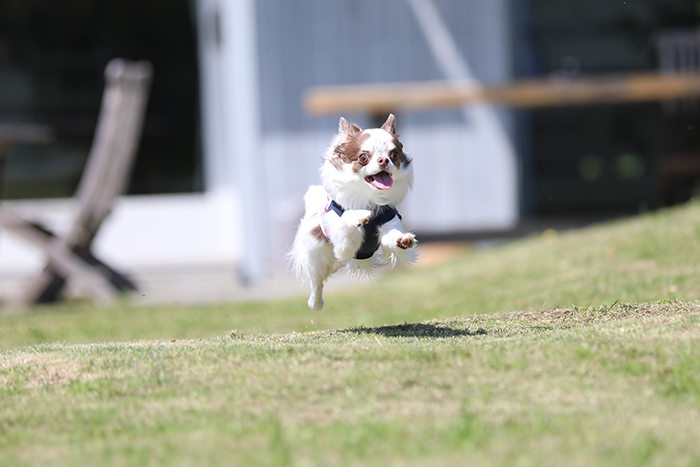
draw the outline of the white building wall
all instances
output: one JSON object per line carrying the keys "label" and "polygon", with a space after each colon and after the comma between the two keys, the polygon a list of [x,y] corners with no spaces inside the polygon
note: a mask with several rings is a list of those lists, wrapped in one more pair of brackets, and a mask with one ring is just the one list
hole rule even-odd
{"label": "white building wall", "polygon": [[[464,69],[469,78],[484,83],[503,83],[512,79],[508,0],[433,1],[457,53],[466,66],[456,66],[458,77],[436,57],[429,41],[424,35],[408,0],[342,2],[322,0],[300,0],[292,4],[278,0],[259,0],[258,5],[258,25],[260,38],[263,134],[262,148],[269,178],[268,192],[275,258],[280,258],[291,239],[303,207],[302,198],[308,184],[317,184],[320,159],[337,129],[338,116],[312,119],[303,112],[302,101],[303,92],[311,86],[378,82],[464,79]],[[519,220],[518,165],[511,140],[509,112],[482,107],[451,111],[398,113],[398,131],[415,164],[415,187],[401,208],[407,224],[417,232],[439,234],[509,229]],[[365,128],[371,123],[367,115],[345,115]]]}
{"label": "white building wall", "polygon": [[265,275],[269,262],[267,251],[269,219],[266,209],[266,173],[260,153],[261,130],[256,11],[256,0],[197,0],[196,14],[200,59],[200,74],[202,82],[201,102],[204,145],[205,190],[220,197],[228,197],[238,203],[239,211],[229,213],[237,223],[242,243],[239,269],[244,280],[257,280]]}

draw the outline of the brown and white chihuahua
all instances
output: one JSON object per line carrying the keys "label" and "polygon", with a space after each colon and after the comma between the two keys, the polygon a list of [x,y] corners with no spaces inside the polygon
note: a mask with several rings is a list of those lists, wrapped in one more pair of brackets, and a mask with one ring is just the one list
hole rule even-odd
{"label": "brown and white chihuahua", "polygon": [[369,273],[381,266],[415,261],[417,243],[414,234],[405,232],[396,206],[405,198],[413,183],[412,161],[406,154],[395,130],[395,116],[391,114],[381,128],[363,129],[341,117],[339,125],[339,133],[327,151],[320,172],[321,186],[310,186],[304,198],[305,211],[288,256],[293,269],[299,278],[310,282],[311,292],[308,304],[312,310],[323,309],[322,291],[326,279],[343,267],[354,273]]}

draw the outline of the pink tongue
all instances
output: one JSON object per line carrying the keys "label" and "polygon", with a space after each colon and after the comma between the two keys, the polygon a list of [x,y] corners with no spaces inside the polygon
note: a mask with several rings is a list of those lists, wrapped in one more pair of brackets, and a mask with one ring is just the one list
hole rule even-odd
{"label": "pink tongue", "polygon": [[393,183],[393,180],[391,176],[385,172],[381,172],[381,173],[374,175],[371,184],[378,189],[383,190],[390,189]]}

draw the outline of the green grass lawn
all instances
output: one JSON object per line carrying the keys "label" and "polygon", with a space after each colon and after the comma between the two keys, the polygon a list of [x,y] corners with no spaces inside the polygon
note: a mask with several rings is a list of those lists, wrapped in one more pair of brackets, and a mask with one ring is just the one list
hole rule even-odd
{"label": "green grass lawn", "polygon": [[284,300],[196,307],[160,307],[60,305],[21,315],[0,317],[0,465],[661,465],[700,465],[700,301],[700,203],[568,233],[549,233],[487,249],[469,251],[433,268],[409,268],[384,275],[377,283],[328,294],[323,312],[308,311],[305,296]]}

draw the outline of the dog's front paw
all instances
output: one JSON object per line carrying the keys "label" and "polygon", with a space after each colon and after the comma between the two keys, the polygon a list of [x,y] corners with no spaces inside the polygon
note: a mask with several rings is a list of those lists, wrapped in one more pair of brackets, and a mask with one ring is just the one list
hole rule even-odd
{"label": "dog's front paw", "polygon": [[397,238],[396,243],[397,246],[402,249],[405,250],[413,247],[417,242],[414,235],[411,233],[406,233]]}
{"label": "dog's front paw", "polygon": [[368,210],[353,210],[351,211],[346,211],[345,215],[348,215],[352,224],[358,227],[365,226],[370,220],[372,212]]}
{"label": "dog's front paw", "polygon": [[371,215],[368,215],[368,216],[361,218],[358,223],[358,227],[364,226],[365,225],[370,221]]}

